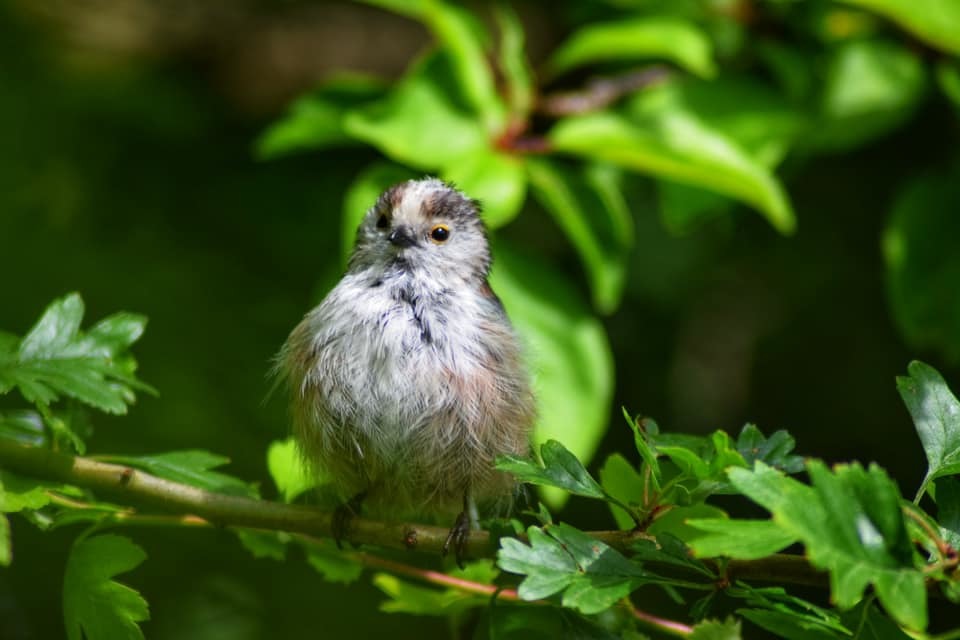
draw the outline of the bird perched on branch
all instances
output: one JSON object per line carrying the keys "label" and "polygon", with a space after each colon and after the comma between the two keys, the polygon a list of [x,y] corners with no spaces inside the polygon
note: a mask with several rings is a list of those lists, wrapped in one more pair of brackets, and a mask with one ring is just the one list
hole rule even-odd
{"label": "bird perched on branch", "polygon": [[388,518],[456,517],[443,553],[453,545],[460,563],[471,525],[476,526],[478,502],[509,501],[516,482],[492,466],[498,454],[526,455],[535,406],[517,338],[501,304],[487,282],[491,257],[478,203],[438,179],[422,179],[397,184],[383,193],[362,220],[346,274],[318,306],[309,312],[289,336],[278,357],[278,369],[289,388],[295,437],[307,463],[327,473],[344,504],[335,520],[335,537],[344,536],[347,517],[361,503],[373,512]]}

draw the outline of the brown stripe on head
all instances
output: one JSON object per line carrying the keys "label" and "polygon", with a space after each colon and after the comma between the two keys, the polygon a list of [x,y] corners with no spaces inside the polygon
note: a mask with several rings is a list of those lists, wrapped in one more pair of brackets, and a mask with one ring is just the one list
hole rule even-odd
{"label": "brown stripe on head", "polygon": [[407,181],[390,187],[380,195],[375,205],[376,211],[381,214],[390,217],[395,209],[401,204],[408,185]]}
{"label": "brown stripe on head", "polygon": [[479,205],[476,201],[465,196],[451,185],[445,183],[442,189],[437,189],[421,202],[420,212],[427,219],[465,220],[478,217],[479,211]]}

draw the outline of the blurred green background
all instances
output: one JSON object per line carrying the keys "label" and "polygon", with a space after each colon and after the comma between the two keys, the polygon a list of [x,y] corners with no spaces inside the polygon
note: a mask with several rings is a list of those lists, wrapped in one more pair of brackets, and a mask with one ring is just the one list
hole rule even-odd
{"label": "blurred green background", "polygon": [[[151,325],[137,348],[141,377],[160,390],[159,398],[144,396],[126,418],[97,416],[91,451],[135,453],[202,447],[231,457],[230,473],[261,482],[267,498],[275,495],[265,467],[265,447],[287,431],[283,403],[267,398],[269,362],[288,332],[339,272],[342,203],[348,184],[380,154],[370,146],[338,147],[261,162],[254,157],[255,139],[299,96],[336,71],[359,70],[395,80],[432,38],[418,23],[380,9],[348,3],[165,0],[50,2],[3,0],[0,4],[0,268],[0,328],[22,334],[51,299],[73,290],[83,293],[90,321],[122,308],[144,313]],[[698,209],[690,221],[670,212],[662,182],[638,175],[621,183],[635,226],[621,304],[601,320],[611,343],[616,375],[608,430],[595,460],[629,447],[632,436],[619,417],[621,407],[655,417],[664,430],[701,433],[755,422],[766,432],[785,427],[797,437],[800,452],[833,460],[877,460],[909,494],[923,475],[924,457],[893,383],[915,357],[939,367],[954,390],[960,387],[960,196],[957,51],[897,21],[835,2],[719,2],[581,2],[517,4],[535,70],[580,25],[668,12],[701,27],[723,72],[765,86],[806,119],[802,132],[788,141],[778,170],[796,215],[797,231],[785,236],[742,204]],[[326,584],[296,556],[283,564],[251,558],[227,531],[133,531],[151,558],[125,578],[151,602],[150,638],[336,637],[388,633],[394,638],[444,635],[446,621],[375,612],[382,595],[364,579],[347,587]],[[0,638],[61,637],[60,584],[72,530],[41,534],[14,519],[15,563],[0,573]],[[591,293],[576,254],[549,212],[530,200],[521,216],[498,231],[498,238],[543,260],[588,299]],[[612,527],[609,513],[573,499],[561,515],[584,529]],[[560,75],[540,86],[547,92],[575,89],[595,74],[627,68],[623,62]],[[761,141],[781,135],[761,128],[752,134]],[[540,114],[532,120],[534,134],[549,125]]]}

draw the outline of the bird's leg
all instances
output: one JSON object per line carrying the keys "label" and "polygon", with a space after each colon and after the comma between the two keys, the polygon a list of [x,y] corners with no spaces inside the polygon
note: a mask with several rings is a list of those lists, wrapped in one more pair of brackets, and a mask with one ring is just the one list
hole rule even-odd
{"label": "bird's leg", "polygon": [[346,502],[341,504],[334,510],[331,523],[331,533],[338,548],[342,550],[342,541],[347,538],[349,531],[352,519],[358,515],[361,509],[362,503],[366,495],[366,490],[355,495]]}
{"label": "bird's leg", "polygon": [[464,492],[463,503],[463,509],[457,516],[445,540],[441,553],[444,558],[448,553],[452,545],[457,565],[463,570],[465,553],[471,527],[479,529],[479,521],[476,504],[469,489]]}

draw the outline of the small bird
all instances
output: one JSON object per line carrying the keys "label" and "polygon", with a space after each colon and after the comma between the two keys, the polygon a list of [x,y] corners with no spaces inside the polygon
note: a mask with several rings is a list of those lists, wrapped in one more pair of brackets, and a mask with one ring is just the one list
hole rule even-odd
{"label": "small bird", "polygon": [[278,355],[278,372],[288,385],[295,438],[308,465],[327,474],[343,505],[334,519],[334,536],[340,539],[350,515],[362,504],[384,518],[456,517],[443,549],[445,555],[453,543],[460,564],[471,525],[476,528],[479,504],[509,503],[516,481],[492,467],[498,454],[527,455],[530,430],[535,418],[535,403],[518,340],[501,303],[487,282],[492,259],[478,203],[440,180],[429,178],[396,184],[381,195],[361,222],[346,274],[316,308],[312,309],[292,332]]}

